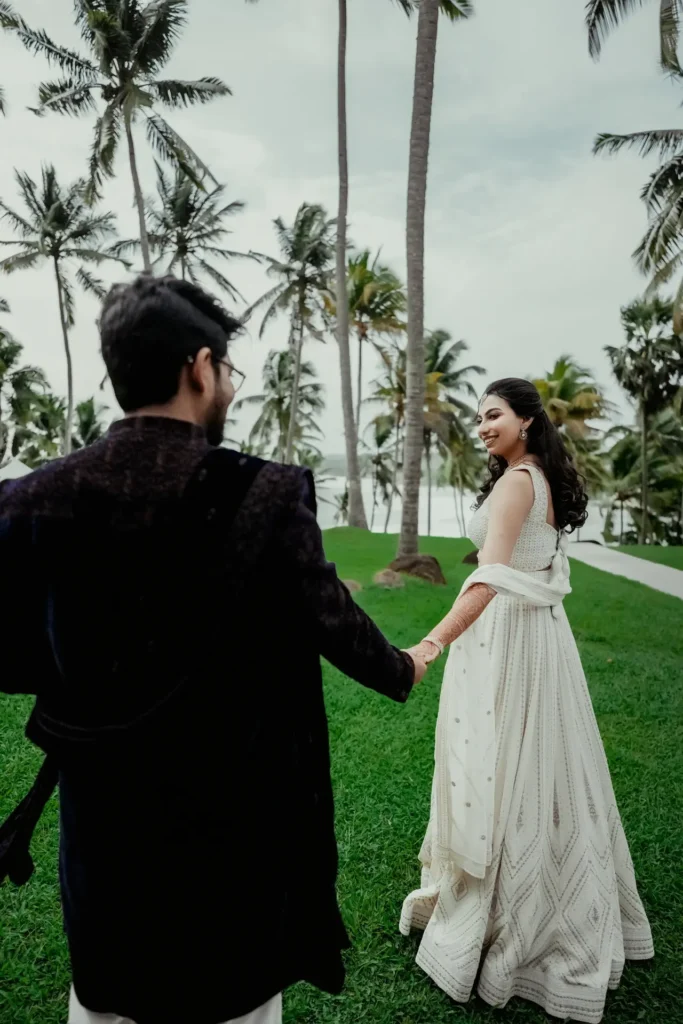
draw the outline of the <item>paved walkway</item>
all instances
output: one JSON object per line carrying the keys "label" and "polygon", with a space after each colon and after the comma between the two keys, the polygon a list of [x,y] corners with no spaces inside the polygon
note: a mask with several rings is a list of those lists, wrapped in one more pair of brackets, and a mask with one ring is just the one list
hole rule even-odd
{"label": "paved walkway", "polygon": [[585,563],[598,569],[642,583],[652,588],[676,597],[683,599],[683,571],[629,555],[604,546],[590,543],[572,542],[569,546],[568,553],[570,557]]}

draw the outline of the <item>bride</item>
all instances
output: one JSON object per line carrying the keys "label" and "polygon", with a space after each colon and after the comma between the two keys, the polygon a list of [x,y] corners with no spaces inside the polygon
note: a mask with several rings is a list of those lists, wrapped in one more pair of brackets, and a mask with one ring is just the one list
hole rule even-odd
{"label": "bride", "polygon": [[399,928],[404,935],[413,927],[425,930],[417,956],[418,965],[456,1002],[468,1001],[478,975],[478,994],[500,1008],[514,995],[533,1000],[552,1015],[597,1024],[602,1018],[607,990],[618,986],[625,960],[653,957],[651,930],[637,891],[633,869],[580,659],[561,601],[570,592],[566,534],[585,523],[587,501],[580,478],[558,432],[545,413],[537,389],[527,381],[507,378],[489,386],[480,404],[477,430],[489,453],[490,476],[478,501],[469,536],[480,550],[479,565],[449,613],[412,652],[431,662],[450,644],[438,715],[430,822],[421,850],[422,886],[405,899]]}

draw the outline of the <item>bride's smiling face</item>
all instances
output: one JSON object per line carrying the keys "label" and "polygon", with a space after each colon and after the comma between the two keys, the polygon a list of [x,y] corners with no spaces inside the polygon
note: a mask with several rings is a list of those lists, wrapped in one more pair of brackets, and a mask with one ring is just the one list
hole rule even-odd
{"label": "bride's smiling face", "polygon": [[530,425],[531,421],[520,419],[506,400],[494,394],[484,396],[480,406],[477,420],[478,434],[485,446],[489,455],[501,457],[508,461],[525,453],[527,445],[520,438],[520,431]]}

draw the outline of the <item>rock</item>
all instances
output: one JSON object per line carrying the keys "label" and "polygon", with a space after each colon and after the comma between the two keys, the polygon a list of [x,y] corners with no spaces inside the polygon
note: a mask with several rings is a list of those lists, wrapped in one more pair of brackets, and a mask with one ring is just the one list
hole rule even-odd
{"label": "rock", "polygon": [[467,554],[463,559],[463,564],[472,565],[478,565],[478,551],[475,550]]}
{"label": "rock", "polygon": [[373,581],[376,585],[382,586],[386,588],[399,588],[405,585],[404,581],[398,573],[389,568],[381,571],[375,574]]}
{"label": "rock", "polygon": [[344,580],[343,582],[346,587],[352,594],[360,591],[363,589],[361,584],[355,580]]}
{"label": "rock", "polygon": [[435,584],[447,584],[439,563],[434,556],[422,554],[401,556],[394,560],[390,565],[391,570],[424,579]]}

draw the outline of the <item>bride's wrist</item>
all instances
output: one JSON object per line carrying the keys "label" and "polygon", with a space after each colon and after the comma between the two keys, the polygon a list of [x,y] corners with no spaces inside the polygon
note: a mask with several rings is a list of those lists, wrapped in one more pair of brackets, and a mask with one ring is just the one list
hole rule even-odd
{"label": "bride's wrist", "polygon": [[443,654],[445,649],[445,645],[437,638],[433,636],[429,635],[422,639],[422,644],[429,644],[433,646],[436,650],[439,656]]}

